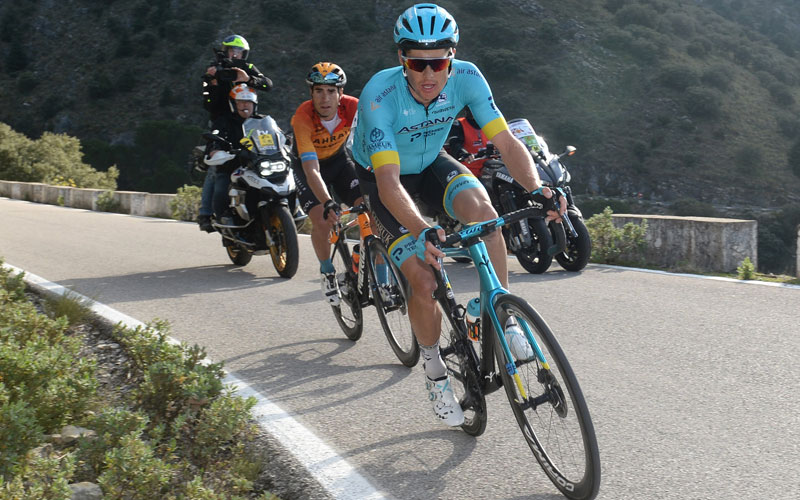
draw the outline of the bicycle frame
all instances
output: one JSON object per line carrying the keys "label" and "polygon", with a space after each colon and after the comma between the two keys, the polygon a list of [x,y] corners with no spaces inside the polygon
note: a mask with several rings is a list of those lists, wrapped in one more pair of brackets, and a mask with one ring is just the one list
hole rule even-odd
{"label": "bicycle frame", "polygon": [[[501,284],[492,265],[485,243],[478,237],[487,226],[497,229],[508,223],[502,217],[494,220],[470,226],[456,233],[462,238],[462,247],[445,247],[440,249],[449,257],[470,257],[479,275],[480,287],[481,323],[486,326],[490,322],[507,360],[513,359],[508,345],[502,333],[503,328],[494,309],[495,300],[499,295],[510,293]],[[495,362],[493,358],[494,348],[491,337],[484,326],[481,345],[482,355],[480,362],[480,369],[485,392],[491,392],[500,386],[489,386],[486,380],[493,380],[492,374]],[[533,336],[527,323],[520,320],[520,325],[525,333],[527,339],[533,347],[536,358],[545,370],[549,370],[549,366],[540,347]],[[523,398],[528,399],[517,370],[518,363],[506,363],[505,369],[514,379]],[[452,290],[449,279],[440,260],[442,282],[449,293],[446,298],[453,301],[448,307],[451,312],[456,310],[455,301],[452,297]],[[459,321],[464,318],[462,313],[461,318],[453,318]]]}
{"label": "bicycle frame", "polygon": [[[368,266],[364,265],[371,258],[369,246],[370,240],[375,237],[372,231],[370,219],[365,207],[363,205],[342,210],[341,215],[355,214],[358,216],[344,224],[338,225],[336,229],[332,232],[329,240],[331,244],[336,245],[340,238],[343,238],[348,230],[356,225],[359,227],[360,255],[358,266],[358,272],[356,276],[357,289],[356,292],[362,305],[367,305],[371,304],[370,295],[368,287]],[[348,269],[347,272],[351,273],[353,269]]]}

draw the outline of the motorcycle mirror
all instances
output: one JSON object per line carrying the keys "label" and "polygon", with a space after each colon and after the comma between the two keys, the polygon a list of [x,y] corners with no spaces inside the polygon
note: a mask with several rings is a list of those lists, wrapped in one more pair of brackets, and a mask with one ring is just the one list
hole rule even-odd
{"label": "motorcycle mirror", "polygon": [[565,153],[567,156],[571,156],[575,153],[576,149],[574,146],[570,145],[568,145],[567,147],[566,145]]}
{"label": "motorcycle mirror", "polygon": [[219,134],[219,130],[214,130],[210,132],[203,133],[203,138],[209,141],[213,141],[228,142],[218,135]]}

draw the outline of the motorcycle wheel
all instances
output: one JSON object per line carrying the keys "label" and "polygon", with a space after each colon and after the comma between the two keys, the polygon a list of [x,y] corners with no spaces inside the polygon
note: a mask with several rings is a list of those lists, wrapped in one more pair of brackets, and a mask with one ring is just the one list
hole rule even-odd
{"label": "motorcycle wheel", "polygon": [[252,258],[252,254],[243,248],[233,244],[229,245],[225,245],[226,253],[227,251],[228,256],[234,265],[241,266],[245,266],[250,262]]}
{"label": "motorcycle wheel", "polygon": [[553,256],[548,254],[548,250],[553,244],[553,238],[547,226],[542,218],[530,218],[528,221],[531,234],[532,244],[530,247],[516,251],[515,256],[524,269],[530,273],[537,274],[544,273],[550,266],[552,262]]}
{"label": "motorcycle wheel", "polygon": [[574,227],[577,234],[577,238],[572,238],[568,233],[567,238],[567,251],[556,255],[555,258],[561,267],[568,271],[575,272],[582,270],[588,263],[591,253],[591,238],[582,218],[573,212],[568,212],[569,219]]}
{"label": "motorcycle wheel", "polygon": [[294,276],[297,270],[299,261],[299,247],[296,228],[293,217],[285,206],[278,206],[269,212],[266,229],[269,233],[274,243],[270,248],[270,253],[275,269],[281,277],[290,278]]}

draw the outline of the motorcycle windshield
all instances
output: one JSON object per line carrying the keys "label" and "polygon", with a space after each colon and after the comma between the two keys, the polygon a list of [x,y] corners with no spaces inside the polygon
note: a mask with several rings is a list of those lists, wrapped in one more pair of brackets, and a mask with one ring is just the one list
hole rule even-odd
{"label": "motorcycle windshield", "polygon": [[509,129],[514,136],[526,145],[526,146],[530,151],[539,152],[543,152],[545,158],[549,159],[551,155],[548,147],[543,137],[537,135],[529,121],[526,119],[516,119],[508,122]]}
{"label": "motorcycle windshield", "polygon": [[249,147],[252,143],[253,150],[261,156],[271,157],[277,155],[283,156],[285,145],[285,136],[273,118],[269,116],[265,116],[260,118],[248,118],[243,124],[244,137],[243,142]]}

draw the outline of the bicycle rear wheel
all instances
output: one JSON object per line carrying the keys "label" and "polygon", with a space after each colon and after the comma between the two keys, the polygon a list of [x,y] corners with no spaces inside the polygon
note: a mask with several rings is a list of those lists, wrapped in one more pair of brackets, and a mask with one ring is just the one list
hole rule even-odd
{"label": "bicycle rear wheel", "polygon": [[485,431],[488,416],[487,414],[485,396],[480,384],[479,365],[479,358],[474,346],[467,336],[465,324],[459,325],[442,310],[442,322],[440,342],[440,352],[451,380],[451,385],[464,413],[465,420],[461,427],[468,435],[479,436]]}
{"label": "bicycle rear wheel", "polygon": [[407,367],[413,367],[418,363],[420,352],[408,315],[407,300],[409,288],[404,276],[396,265],[391,259],[383,243],[376,238],[369,241],[368,245],[370,284],[380,322],[389,343],[398,359]]}
{"label": "bicycle rear wheel", "polygon": [[347,243],[341,238],[334,246],[331,259],[334,266],[341,297],[340,305],[331,307],[338,323],[345,334],[350,340],[357,341],[363,334],[363,319],[362,308],[358,294],[356,274],[352,272],[352,261]]}
{"label": "bicycle rear wheel", "polygon": [[527,442],[537,461],[554,484],[567,498],[580,500],[594,498],[599,490],[601,472],[598,447],[592,421],[584,398],[573,371],[554,335],[540,315],[525,300],[507,293],[496,300],[495,310],[502,326],[510,316],[516,317],[518,323],[523,329],[527,326],[537,345],[549,365],[549,370],[535,357],[531,360],[516,361],[519,383],[506,370],[506,357],[498,339],[497,357],[504,386],[517,421]]}

